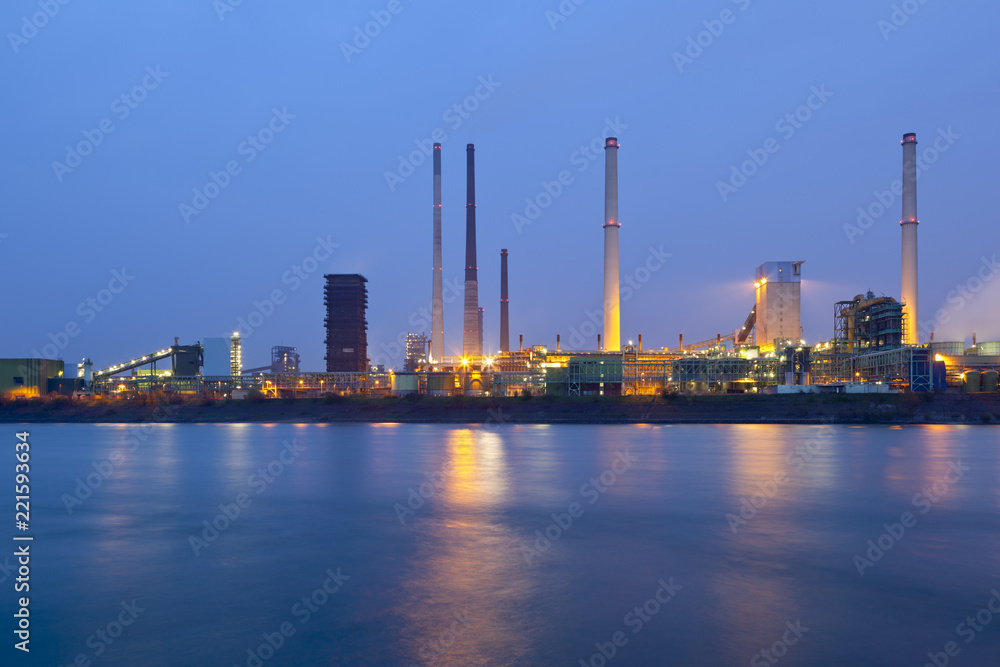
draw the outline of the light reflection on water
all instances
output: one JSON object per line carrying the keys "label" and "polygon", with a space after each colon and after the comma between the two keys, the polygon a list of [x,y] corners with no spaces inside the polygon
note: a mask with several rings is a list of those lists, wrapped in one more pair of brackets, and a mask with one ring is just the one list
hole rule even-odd
{"label": "light reflection on water", "polygon": [[[87,636],[114,619],[121,601],[136,598],[147,610],[100,659],[101,664],[246,664],[247,653],[286,620],[297,630],[266,665],[395,664],[495,665],[580,664],[621,629],[628,637],[611,664],[746,665],[758,651],[773,644],[796,618],[810,629],[783,664],[917,664],[954,636],[956,623],[982,606],[1000,583],[1000,445],[991,427],[679,426],[590,426],[274,425],[166,425],[147,428],[148,438],[130,451],[126,426],[50,425],[32,427],[36,544],[37,632],[54,640],[38,645],[37,659],[64,665],[88,650]],[[853,559],[907,510],[918,522],[861,577]],[[635,635],[624,623],[625,614],[654,595],[659,578],[672,578],[684,588]],[[340,568],[352,578],[302,625],[291,612],[295,603],[322,584],[327,568]],[[196,558],[188,541],[241,492],[253,500]],[[62,498],[114,451],[125,458],[109,478],[68,515]],[[1000,629],[994,627],[963,648],[963,665],[1000,655]],[[912,503],[915,495],[947,478],[957,460],[970,469],[923,513]],[[247,480],[278,459],[292,440],[306,448],[257,493]],[[628,450],[637,461],[590,501],[581,492]],[[401,523],[395,509],[432,477],[440,484]],[[524,554],[548,528],[559,535],[527,562]],[[576,501],[584,512],[563,530],[552,525]]]}

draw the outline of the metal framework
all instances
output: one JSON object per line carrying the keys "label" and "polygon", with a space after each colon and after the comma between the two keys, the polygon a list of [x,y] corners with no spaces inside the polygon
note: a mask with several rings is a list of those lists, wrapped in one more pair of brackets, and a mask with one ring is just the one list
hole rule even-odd
{"label": "metal framework", "polygon": [[155,370],[155,362],[171,357],[174,353],[173,348],[168,348],[119,364],[93,372],[94,379],[108,377],[136,368],[146,365],[151,365]]}
{"label": "metal framework", "polygon": [[854,381],[860,380],[867,383],[880,382],[899,388],[908,388],[913,391],[923,392],[933,390],[931,349],[925,348],[914,348],[910,347],[876,352],[851,358]]}
{"label": "metal framework", "polygon": [[492,374],[492,386],[494,395],[503,396],[517,395],[526,390],[535,395],[545,394],[549,383],[545,369],[533,369],[524,371],[497,371]]}
{"label": "metal framework", "polygon": [[878,350],[899,348],[908,342],[905,339],[906,316],[902,304],[890,297],[877,297],[870,290],[865,296],[860,295],[849,301],[842,301],[834,303],[834,339],[844,345],[847,352],[862,354]]}
{"label": "metal framework", "polygon": [[254,378],[226,376],[180,376],[147,374],[121,377],[95,377],[93,382],[94,392],[99,394],[167,392],[168,393],[228,393],[234,390],[260,388],[261,384],[258,376]]}
{"label": "metal framework", "polygon": [[331,373],[300,373],[264,374],[253,376],[171,376],[143,375],[94,378],[94,392],[101,394],[144,393],[152,392],[198,394],[229,394],[238,390],[259,390],[269,397],[278,398],[321,397],[329,393],[375,396],[386,395],[392,391],[392,375],[388,373],[364,373],[335,372]]}

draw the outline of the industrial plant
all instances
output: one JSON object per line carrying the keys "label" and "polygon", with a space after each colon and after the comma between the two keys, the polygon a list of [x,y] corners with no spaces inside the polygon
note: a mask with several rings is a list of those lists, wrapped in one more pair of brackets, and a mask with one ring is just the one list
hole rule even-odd
{"label": "industrial plant", "polygon": [[802,338],[801,320],[803,260],[763,260],[754,274],[755,300],[738,329],[687,345],[680,334],[676,348],[644,349],[640,333],[635,341],[622,342],[619,261],[620,225],[618,199],[618,138],[605,139],[604,253],[602,327],[590,351],[563,350],[561,333],[554,332],[555,346],[510,344],[509,249],[500,248],[499,351],[494,355],[483,354],[484,309],[479,300],[476,228],[475,145],[467,144],[465,268],[461,357],[446,356],[443,289],[441,143],[433,146],[431,331],[407,335],[404,366],[395,370],[370,366],[367,337],[368,278],[358,274],[325,276],[326,372],[301,372],[296,347],[274,346],[271,366],[244,369],[240,336],[208,338],[190,345],[175,344],[141,357],[96,370],[88,359],[77,365],[75,377],[67,376],[63,361],[44,359],[0,359],[0,395],[29,397],[52,393],[120,397],[150,392],[236,398],[320,397],[331,394],[371,396],[420,394],[430,396],[480,395],[625,396],[671,393],[865,393],[955,391],[998,392],[1000,342],[973,343],[919,340],[916,163],[916,134],[903,135],[900,288],[898,296],[867,292],[833,303],[832,339],[808,346]]}

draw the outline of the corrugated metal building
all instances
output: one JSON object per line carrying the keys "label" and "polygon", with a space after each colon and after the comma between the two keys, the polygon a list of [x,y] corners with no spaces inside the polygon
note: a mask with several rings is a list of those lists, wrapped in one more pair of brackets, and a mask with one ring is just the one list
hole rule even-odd
{"label": "corrugated metal building", "polygon": [[0,359],[0,395],[6,396],[36,396],[48,394],[48,380],[64,377],[64,360],[20,358],[22,359]]}

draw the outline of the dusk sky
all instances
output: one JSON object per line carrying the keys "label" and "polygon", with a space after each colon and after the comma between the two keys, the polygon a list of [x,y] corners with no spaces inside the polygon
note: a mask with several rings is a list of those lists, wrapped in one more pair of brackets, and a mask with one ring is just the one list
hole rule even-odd
{"label": "dusk sky", "polygon": [[[369,280],[369,355],[373,362],[402,366],[395,340],[408,331],[430,333],[432,232],[430,144],[442,140],[446,353],[461,350],[461,290],[465,234],[465,145],[476,144],[479,287],[487,352],[499,345],[499,250],[509,248],[511,339],[554,347],[557,332],[566,344],[602,306],[604,155],[585,147],[610,135],[619,137],[621,274],[639,286],[622,299],[622,341],[642,333],[648,349],[707,339],[740,327],[754,302],[754,270],[765,261],[803,260],[802,319],[807,343],[833,336],[833,303],[867,291],[900,297],[900,199],[890,188],[901,175],[901,137],[915,131],[924,169],[918,183],[921,319],[939,340],[1000,340],[1000,283],[994,258],[1000,251],[996,209],[1000,57],[995,35],[1000,9],[996,2],[764,2],[749,0],[675,3],[550,0],[495,3],[389,1],[340,3],[186,2],[102,3],[12,0],[0,12],[5,44],[0,62],[6,92],[0,170],[6,214],[0,219],[3,326],[0,357],[59,356],[71,364],[88,355],[97,369],[169,346],[230,334],[243,322],[263,322],[244,337],[244,366],[264,366],[272,345],[297,345],[304,370],[324,370],[323,273],[361,273]],[[732,175],[756,155],[747,178]],[[859,227],[859,206],[872,214]]]}

